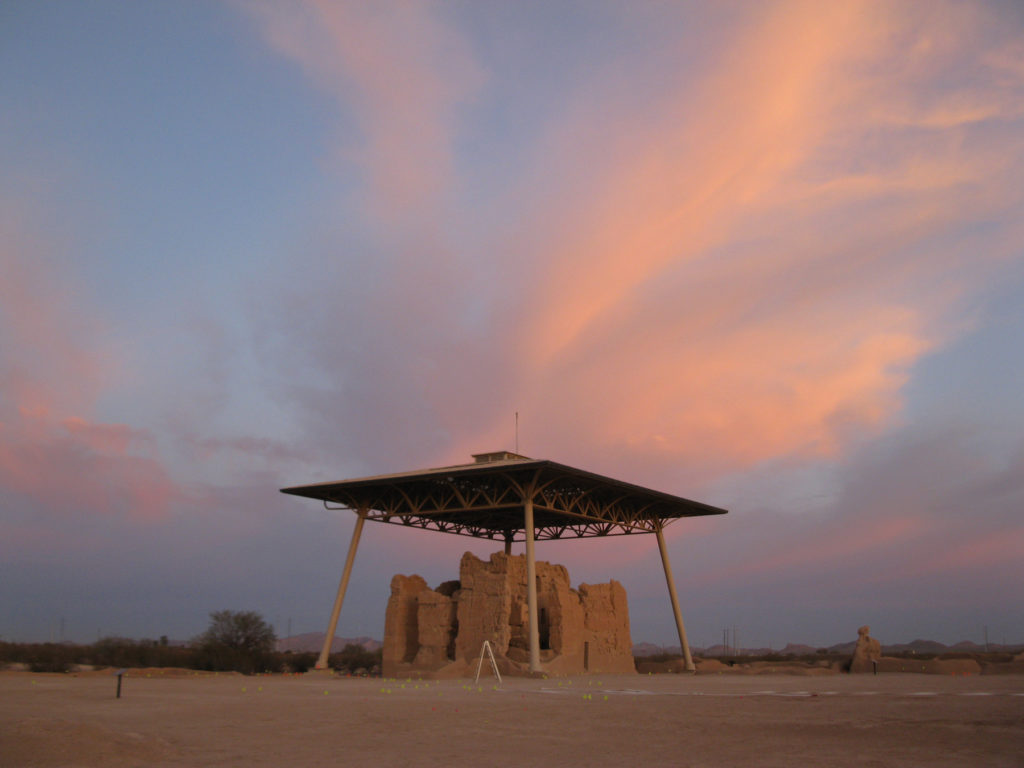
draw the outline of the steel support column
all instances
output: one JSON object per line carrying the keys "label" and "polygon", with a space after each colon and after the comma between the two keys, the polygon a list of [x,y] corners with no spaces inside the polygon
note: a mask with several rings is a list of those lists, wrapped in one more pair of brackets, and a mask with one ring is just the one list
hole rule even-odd
{"label": "steel support column", "polygon": [[336,628],[349,580],[366,514],[366,510],[357,510],[357,517],[348,552],[346,561],[333,608],[322,650],[315,665],[315,669],[326,669],[331,646],[335,635]]}
{"label": "steel support column", "polygon": [[655,530],[673,611],[685,664],[685,669],[690,672],[695,672],[695,666],[692,659],[678,602],[676,590],[666,547],[663,535],[661,521],[656,522]]}
{"label": "steel support column", "polygon": [[532,495],[528,495],[524,500],[524,514],[525,542],[527,573],[527,592],[530,668],[530,672],[540,672],[540,650],[535,561],[534,548],[534,512]]}

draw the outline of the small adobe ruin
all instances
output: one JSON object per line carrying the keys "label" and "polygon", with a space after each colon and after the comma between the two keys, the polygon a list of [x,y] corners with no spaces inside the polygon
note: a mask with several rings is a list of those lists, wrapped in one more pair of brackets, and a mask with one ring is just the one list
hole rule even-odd
{"label": "small adobe ruin", "polygon": [[877,672],[877,664],[882,656],[881,644],[877,639],[870,637],[870,626],[865,625],[858,629],[858,639],[850,663],[849,671],[853,673],[864,673],[873,671]]}
{"label": "small adobe ruin", "polygon": [[[383,674],[394,678],[414,674],[435,677],[460,677],[474,674],[484,640],[490,642],[502,675],[528,675],[530,666],[527,595],[527,558],[498,552],[485,562],[467,551],[460,560],[460,580],[445,582],[432,591],[420,576],[394,575],[387,607],[383,653]],[[545,673],[559,675],[635,673],[626,592],[617,581],[571,589],[567,568],[538,560],[536,570],[541,665]]]}

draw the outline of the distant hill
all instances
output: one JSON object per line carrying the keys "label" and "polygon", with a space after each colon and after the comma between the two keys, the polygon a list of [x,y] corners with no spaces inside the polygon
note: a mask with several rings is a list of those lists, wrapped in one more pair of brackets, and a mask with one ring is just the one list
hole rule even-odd
{"label": "distant hill", "polygon": [[[962,641],[950,646],[935,641],[916,639],[908,643],[882,645],[883,654],[915,653],[920,654],[939,654],[951,652],[985,652],[985,646],[969,641]],[[314,632],[278,639],[276,648],[280,651],[320,652],[325,636],[324,632]],[[741,648],[738,655],[757,656],[774,654],[800,656],[815,654],[819,647],[796,643],[789,643],[781,649],[759,648]],[[659,645],[648,642],[640,642],[633,645],[633,656],[644,657],[664,654],[682,655],[679,645]],[[352,638],[335,637],[331,648],[331,652],[340,652],[347,644],[357,644],[371,652],[382,648],[382,642],[369,637],[361,636]],[[721,643],[707,648],[690,647],[693,655],[712,657],[727,655],[727,650]],[[835,655],[852,655],[855,645],[855,640],[830,646],[824,649],[827,653]],[[1019,652],[1024,646],[995,644],[991,643],[988,650],[995,652]],[[732,649],[728,649],[728,655],[735,653]]]}
{"label": "distant hill", "polygon": [[634,644],[632,651],[635,657],[642,657],[666,654],[681,654],[679,646],[661,646],[645,642]]}
{"label": "distant hill", "polygon": [[909,653],[934,654],[945,653],[950,647],[938,642],[920,639],[915,639],[909,643],[903,644],[899,644],[883,645],[883,653]]}
{"label": "distant hill", "polygon": [[830,646],[827,649],[828,652],[834,654],[852,654],[856,646],[856,641],[848,641],[850,642],[841,643]]}
{"label": "distant hill", "polygon": [[[916,639],[908,643],[882,645],[883,654],[890,655],[909,653],[935,655],[952,652],[980,653],[986,651],[986,646],[969,641],[962,641],[950,646],[939,642],[921,639]],[[741,648],[737,655],[758,656],[775,654],[794,656],[803,656],[817,653],[820,648],[804,644],[790,643],[780,650],[765,648]],[[667,654],[681,655],[680,646],[662,646],[646,642],[633,645],[633,656],[640,657]],[[721,643],[703,649],[691,648],[693,654],[708,657],[717,657],[736,654],[733,649],[726,649]],[[851,641],[830,646],[821,650],[833,655],[852,655],[857,642]],[[993,652],[1020,652],[1024,646],[990,643],[987,650]]]}
{"label": "distant hill", "polygon": [[788,643],[785,647],[778,652],[782,655],[803,656],[815,654],[817,652],[817,648],[803,644]]}
{"label": "distant hill", "polygon": [[975,643],[970,641],[961,641],[949,647],[950,650],[955,651],[976,653],[987,651],[984,645]]}
{"label": "distant hill", "polygon": [[[279,639],[276,645],[277,651],[310,652],[319,652],[322,648],[326,633],[320,632],[301,634]],[[331,646],[331,652],[340,652],[346,645],[353,644],[359,645],[371,652],[379,649],[383,646],[380,641],[364,636],[353,638],[335,637]]]}

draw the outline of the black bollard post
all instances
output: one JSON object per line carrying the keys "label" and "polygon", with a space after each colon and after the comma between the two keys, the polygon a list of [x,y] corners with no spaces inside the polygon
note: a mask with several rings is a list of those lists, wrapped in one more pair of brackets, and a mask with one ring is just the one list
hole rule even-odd
{"label": "black bollard post", "polygon": [[117,681],[116,698],[121,698],[122,678],[127,669],[120,669],[115,672],[115,674],[117,677]]}

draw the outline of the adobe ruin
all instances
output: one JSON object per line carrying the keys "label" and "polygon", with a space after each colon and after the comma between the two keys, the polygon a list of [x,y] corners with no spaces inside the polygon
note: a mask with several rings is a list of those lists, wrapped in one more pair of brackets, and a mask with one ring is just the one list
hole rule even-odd
{"label": "adobe ruin", "polygon": [[869,636],[870,626],[866,625],[858,628],[858,637],[849,666],[849,672],[856,673],[877,672],[877,663],[882,657],[881,643],[876,639]]}
{"label": "adobe ruin", "polygon": [[[383,652],[383,675],[390,678],[406,676],[457,677],[474,675],[484,639],[490,642],[502,675],[528,675],[530,667],[526,571],[526,557],[496,552],[485,562],[467,551],[460,560],[460,580],[445,582],[432,591],[420,576],[394,575],[387,607]],[[541,665],[544,673],[552,675],[607,674],[635,673],[626,592],[617,581],[571,589],[567,568],[538,560],[536,570]]]}

